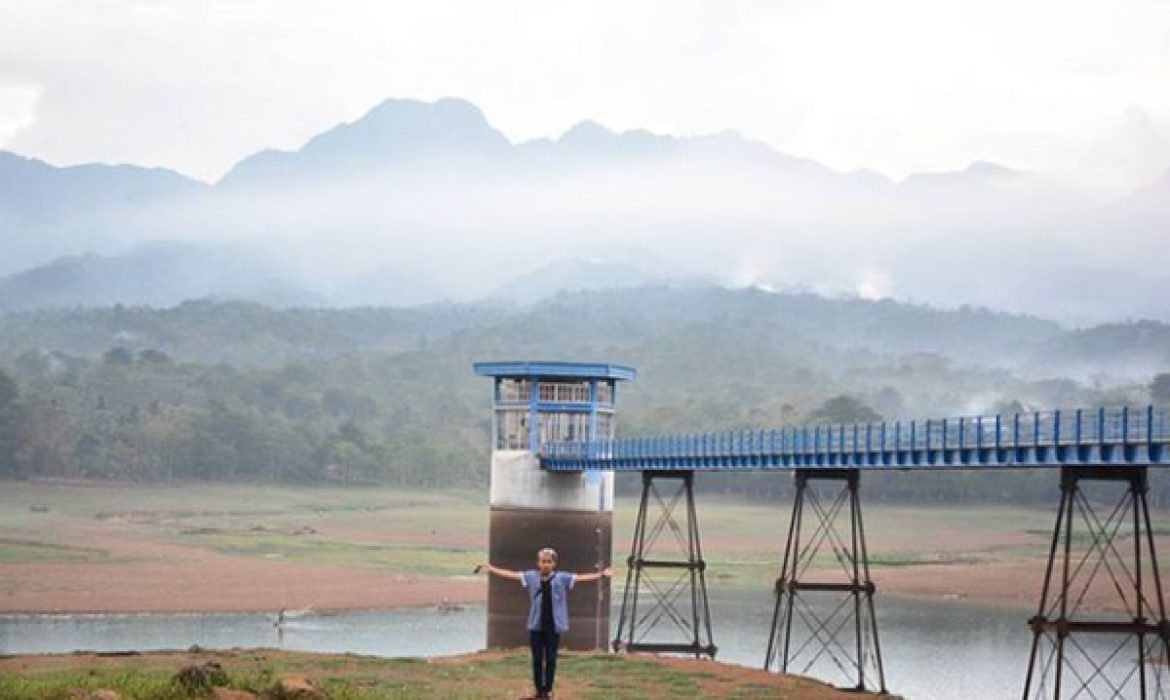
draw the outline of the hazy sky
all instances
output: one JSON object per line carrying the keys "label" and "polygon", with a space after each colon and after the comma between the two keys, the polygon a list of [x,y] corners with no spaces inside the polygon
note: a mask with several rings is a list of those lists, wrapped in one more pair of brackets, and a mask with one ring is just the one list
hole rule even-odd
{"label": "hazy sky", "polygon": [[163,165],[211,181],[246,154],[265,147],[292,148],[339,121],[352,120],[386,97],[463,97],[481,105],[491,122],[513,140],[558,135],[580,119],[594,119],[614,128],[692,134],[730,129],[842,170],[870,168],[900,179],[911,171],[959,168],[979,158],[1046,174],[1107,196],[1146,184],[1170,169],[1170,3],[1165,0],[929,0],[749,2],[533,2],[529,3],[239,0],[0,0],[0,147],[63,164],[97,161]]}

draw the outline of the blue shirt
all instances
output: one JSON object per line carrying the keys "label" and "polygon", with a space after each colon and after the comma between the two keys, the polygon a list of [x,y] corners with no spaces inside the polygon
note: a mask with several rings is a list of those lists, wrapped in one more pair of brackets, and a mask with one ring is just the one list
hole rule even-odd
{"label": "blue shirt", "polygon": [[[569,619],[567,605],[567,592],[575,585],[576,575],[568,573],[554,572],[550,579],[549,585],[552,595],[552,604],[554,623],[557,634],[562,634],[569,629]],[[537,570],[531,569],[521,572],[521,584],[527,591],[530,597],[530,607],[527,627],[529,631],[539,631],[541,622],[541,573]]]}

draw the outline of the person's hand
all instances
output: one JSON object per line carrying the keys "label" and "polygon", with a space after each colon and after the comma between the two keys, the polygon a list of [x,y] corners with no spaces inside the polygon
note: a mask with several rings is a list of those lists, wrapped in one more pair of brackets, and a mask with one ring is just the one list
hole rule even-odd
{"label": "person's hand", "polygon": [[614,573],[612,566],[605,568],[601,573],[602,577],[611,578]]}
{"label": "person's hand", "polygon": [[474,568],[473,573],[478,574],[489,569],[489,565],[486,563],[478,563]]}

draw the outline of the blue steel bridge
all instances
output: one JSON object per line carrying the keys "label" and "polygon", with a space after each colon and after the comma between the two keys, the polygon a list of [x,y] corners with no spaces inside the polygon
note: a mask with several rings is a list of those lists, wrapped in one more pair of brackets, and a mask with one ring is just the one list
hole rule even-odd
{"label": "blue steel bridge", "polygon": [[[839,671],[855,689],[887,690],[861,506],[860,476],[875,471],[1058,469],[1060,499],[1036,614],[1027,621],[1033,635],[1022,698],[1166,698],[1170,693],[1170,633],[1146,494],[1148,468],[1170,467],[1170,425],[1165,407],[1146,406],[1062,410],[1016,414],[701,433],[576,442],[546,442],[538,446],[540,467],[548,472],[641,472],[643,484],[614,649],[715,655],[706,592],[706,576],[693,489],[695,471],[791,470],[797,487],[779,574],[764,667],[804,673],[819,668]],[[1086,605],[1086,592],[1102,578],[1124,612],[1113,616]],[[1106,481],[1122,486],[1120,501],[1103,508],[1093,489]],[[1112,654],[1094,651],[1087,637],[1119,642]],[[681,559],[655,553],[673,539],[682,553]],[[834,577],[811,565],[827,559],[839,565]],[[652,631],[663,624],[680,638],[664,641]],[[827,608],[808,603],[817,596],[841,599]],[[653,571],[669,571],[667,581],[655,580]]]}
{"label": "blue steel bridge", "polygon": [[587,442],[544,443],[540,448],[540,463],[544,470],[559,472],[598,470],[627,471],[662,470],[786,470],[817,467],[864,470],[1017,469],[1074,466],[1170,466],[1170,427],[1166,409],[1152,406],[1080,409],[968,417],[796,427],[772,430],[747,430],[659,436]]}

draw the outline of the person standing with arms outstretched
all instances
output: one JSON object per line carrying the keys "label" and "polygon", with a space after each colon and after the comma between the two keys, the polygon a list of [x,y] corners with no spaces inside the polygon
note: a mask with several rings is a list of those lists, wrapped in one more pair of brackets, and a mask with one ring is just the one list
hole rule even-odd
{"label": "person standing with arms outstretched", "polygon": [[613,576],[612,566],[600,572],[584,574],[576,574],[556,571],[557,553],[552,548],[542,548],[537,555],[537,569],[518,571],[505,569],[486,563],[476,567],[476,572],[483,570],[501,577],[519,581],[529,594],[530,604],[527,626],[530,633],[530,641],[533,663],[533,678],[536,692],[533,698],[551,698],[555,675],[557,654],[560,637],[569,627],[567,593],[578,582],[592,582]]}

